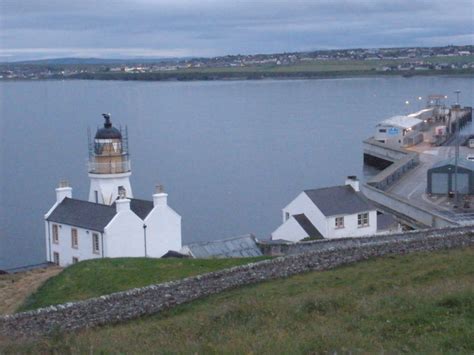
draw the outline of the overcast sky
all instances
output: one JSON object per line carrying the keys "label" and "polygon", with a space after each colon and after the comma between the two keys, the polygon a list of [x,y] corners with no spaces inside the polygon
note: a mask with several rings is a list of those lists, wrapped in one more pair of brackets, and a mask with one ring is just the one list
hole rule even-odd
{"label": "overcast sky", "polygon": [[283,0],[279,1],[261,0],[246,1],[224,0],[38,0],[0,0],[0,61],[39,58],[66,57],[104,57],[113,58],[136,57],[172,57],[267,53],[335,48],[422,46],[442,46],[450,44],[474,44],[474,0],[320,0],[307,1]]}

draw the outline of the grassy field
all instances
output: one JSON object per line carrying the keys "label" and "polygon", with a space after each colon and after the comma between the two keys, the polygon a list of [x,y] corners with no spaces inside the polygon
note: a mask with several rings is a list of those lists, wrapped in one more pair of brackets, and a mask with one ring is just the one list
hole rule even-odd
{"label": "grassy field", "polygon": [[286,65],[279,65],[273,64],[237,67],[194,68],[180,69],[175,71],[144,73],[104,72],[76,74],[73,78],[86,79],[114,80],[215,80],[236,79],[291,78],[322,78],[385,75],[395,76],[406,75],[474,75],[474,69],[458,69],[411,71],[393,71],[383,72],[375,70],[384,66],[395,66],[404,62],[423,61],[429,61],[433,63],[469,63],[474,61],[474,55],[468,56],[422,58],[386,60],[318,60]]}
{"label": "grassy field", "polygon": [[139,258],[118,258],[114,259],[99,259],[80,262],[67,268],[58,275],[50,279],[31,295],[19,309],[19,311],[29,310],[46,306],[85,299],[137,287],[179,279],[191,276],[265,259],[261,258],[215,259],[204,260],[190,259],[161,259]]}
{"label": "grassy field", "polygon": [[334,353],[384,353],[474,353],[474,247],[465,249],[380,258],[324,272],[314,272],[229,291],[170,310],[161,314],[118,325],[102,327],[20,344],[3,344],[3,352],[99,353],[103,352],[136,353],[189,353],[202,354],[225,353]]}

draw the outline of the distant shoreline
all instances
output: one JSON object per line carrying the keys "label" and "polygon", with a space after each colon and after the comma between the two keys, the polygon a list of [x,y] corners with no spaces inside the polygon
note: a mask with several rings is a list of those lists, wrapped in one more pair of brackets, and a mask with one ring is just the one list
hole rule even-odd
{"label": "distant shoreline", "polygon": [[362,71],[320,72],[267,72],[228,72],[224,71],[216,72],[205,72],[183,71],[179,72],[139,73],[84,73],[68,76],[57,76],[46,78],[36,78],[32,79],[24,78],[6,78],[0,79],[0,82],[27,81],[62,80],[100,80],[104,81],[108,80],[123,81],[231,81],[262,80],[303,80],[326,79],[352,78],[367,77],[404,77],[408,78],[417,76],[443,76],[474,77],[474,69],[459,69],[457,70],[431,70],[398,72]]}

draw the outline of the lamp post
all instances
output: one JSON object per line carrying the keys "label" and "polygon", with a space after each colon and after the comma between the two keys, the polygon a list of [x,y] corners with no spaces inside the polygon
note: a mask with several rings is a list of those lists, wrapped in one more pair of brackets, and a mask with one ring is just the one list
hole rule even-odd
{"label": "lamp post", "polygon": [[409,105],[410,103],[407,99],[405,102],[407,110],[407,116],[409,113]]}
{"label": "lamp post", "polygon": [[[455,142],[455,178],[454,182],[455,194],[455,203],[457,208],[459,205],[459,201],[458,180],[458,171],[459,149],[459,143],[460,145],[459,138],[459,116],[460,115],[456,114],[456,123]],[[461,91],[457,90],[453,92],[456,94],[456,105],[460,105],[459,104],[459,95]],[[457,106],[456,107],[456,112],[457,114]]]}

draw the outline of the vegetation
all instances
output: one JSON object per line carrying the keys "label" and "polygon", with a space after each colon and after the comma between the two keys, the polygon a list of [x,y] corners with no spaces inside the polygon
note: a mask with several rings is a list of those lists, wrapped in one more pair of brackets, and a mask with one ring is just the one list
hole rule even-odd
{"label": "vegetation", "polygon": [[416,76],[439,75],[474,75],[474,69],[462,69],[428,70],[418,71],[414,70],[406,71],[393,71],[381,72],[374,69],[364,70],[341,68],[337,70],[326,70],[306,69],[291,66],[287,67],[258,67],[224,68],[184,69],[167,72],[159,72],[137,73],[115,72],[82,73],[73,75],[68,78],[76,79],[93,80],[158,81],[187,81],[232,80],[248,80],[271,79],[311,79],[356,77],[377,76]]}
{"label": "vegetation", "polygon": [[168,353],[335,353],[361,352],[378,353],[474,353],[474,247],[465,249],[380,258],[324,272],[314,272],[237,289],[174,308],[160,314],[121,324],[66,334],[59,334],[50,338],[18,344],[3,344],[3,352],[17,352],[90,353],[94,352],[143,353],[153,352]]}
{"label": "vegetation", "polygon": [[205,260],[193,259],[166,259],[132,258],[100,259],[83,261],[67,268],[58,275],[51,278],[26,300],[18,311],[24,311],[61,303],[81,300],[128,289],[179,279],[248,263],[264,259],[265,258],[210,259]]}

